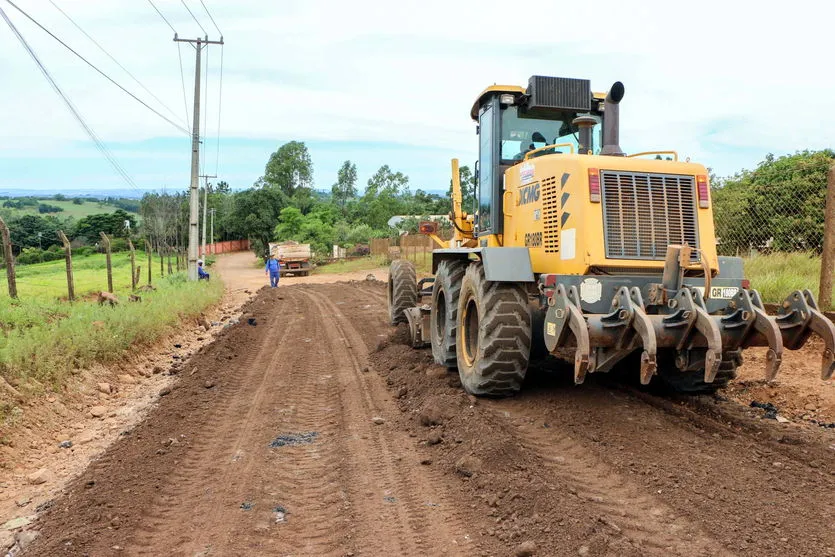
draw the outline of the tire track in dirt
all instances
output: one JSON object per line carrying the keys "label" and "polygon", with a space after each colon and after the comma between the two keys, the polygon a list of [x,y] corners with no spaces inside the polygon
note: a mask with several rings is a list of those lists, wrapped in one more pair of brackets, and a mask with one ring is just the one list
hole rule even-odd
{"label": "tire track in dirt", "polygon": [[[191,452],[170,483],[175,487],[144,513],[146,519],[135,540],[139,547],[137,554],[158,554],[160,539],[176,540],[167,550],[183,555],[208,554],[233,542],[231,550],[240,544],[239,534],[228,532],[228,523],[245,522],[257,524],[253,531],[263,534],[248,542],[263,552],[281,551],[274,540],[267,536],[273,512],[264,504],[253,505],[254,512],[240,510],[238,506],[244,504],[253,496],[255,470],[263,463],[270,439],[283,429],[271,419],[268,424],[260,423],[275,399],[278,363],[290,364],[290,369],[298,369],[291,360],[296,346],[286,338],[311,326],[307,317],[310,308],[301,303],[305,299],[291,293],[287,296],[293,304],[282,313],[288,317],[277,327],[269,327],[258,348],[249,350],[239,363],[235,362],[238,369],[228,391],[232,393],[207,431],[201,433],[203,442]],[[339,529],[332,526],[337,516],[320,516],[315,509],[302,524],[318,527],[317,531],[303,531],[300,536],[311,541],[306,547],[314,554],[326,554],[336,549]],[[316,386],[304,381],[304,377],[292,376],[287,382],[299,388],[294,394],[299,400],[292,408],[318,408],[316,401],[327,400]],[[326,463],[325,470],[337,470],[338,457],[323,458],[316,447],[314,455],[306,455]],[[325,412],[297,419],[293,425],[319,423]],[[332,436],[333,426],[319,431],[322,439]],[[307,458],[294,459],[293,465],[303,469]],[[181,515],[183,507],[191,508],[190,518],[185,521]],[[303,480],[317,474],[302,474]],[[292,446],[287,453],[299,452]],[[329,439],[324,445],[331,447]]]}
{"label": "tire track in dirt", "polygon": [[[523,448],[532,452],[540,458],[546,470],[566,482],[571,492],[600,514],[600,521],[615,534],[624,536],[644,555],[733,555],[706,534],[697,526],[684,519],[663,503],[646,494],[644,489],[634,485],[602,461],[567,432],[557,427],[535,426],[534,419],[516,418],[513,426]],[[509,412],[514,415],[525,415],[525,409],[515,401],[505,400],[499,403],[487,402],[485,406],[495,412]]]}
{"label": "tire track in dirt", "polygon": [[[415,462],[403,462],[399,455],[404,449],[398,451],[385,432],[379,429],[369,430],[376,451],[381,457],[375,464],[376,478],[381,481],[384,492],[393,494],[397,518],[403,535],[410,534],[411,546],[397,555],[434,555],[443,553],[468,554],[472,549],[464,518],[438,492],[436,478],[422,468],[415,469]],[[386,390],[382,385],[373,385],[377,378],[360,371],[366,366],[368,359],[368,348],[362,335],[325,291],[319,296],[308,293],[325,314],[335,318],[336,334],[330,338],[347,343],[352,349],[347,353],[352,379],[359,388],[351,390],[367,415],[379,415],[384,410],[394,412],[393,404],[385,404]],[[385,310],[378,305],[372,312],[382,315]],[[359,288],[362,294],[366,294],[366,289]],[[341,295],[344,301],[346,292]],[[433,500],[425,499],[431,495]]]}

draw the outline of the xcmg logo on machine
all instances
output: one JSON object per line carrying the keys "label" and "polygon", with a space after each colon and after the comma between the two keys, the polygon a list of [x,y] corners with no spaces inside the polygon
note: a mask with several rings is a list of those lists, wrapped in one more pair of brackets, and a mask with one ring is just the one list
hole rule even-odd
{"label": "xcmg logo on machine", "polygon": [[523,205],[538,201],[540,198],[540,183],[536,183],[520,188],[519,193],[520,194],[519,201],[519,205]]}

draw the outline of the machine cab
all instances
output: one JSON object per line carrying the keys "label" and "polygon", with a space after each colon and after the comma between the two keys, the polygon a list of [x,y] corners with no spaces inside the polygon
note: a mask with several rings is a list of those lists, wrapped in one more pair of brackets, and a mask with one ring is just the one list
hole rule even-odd
{"label": "machine cab", "polygon": [[604,96],[591,93],[589,80],[580,79],[534,76],[529,81],[527,89],[516,86],[490,86],[482,93],[473,105],[471,116],[478,123],[479,149],[475,229],[481,245],[487,245],[487,237],[503,233],[502,203],[504,188],[504,171],[528,158],[555,153],[599,154],[602,146],[602,111]]}

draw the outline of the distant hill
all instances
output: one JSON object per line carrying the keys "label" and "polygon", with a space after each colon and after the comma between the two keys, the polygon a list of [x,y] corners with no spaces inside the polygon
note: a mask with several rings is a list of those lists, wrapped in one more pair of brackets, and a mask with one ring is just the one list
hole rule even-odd
{"label": "distant hill", "polygon": [[[46,216],[53,215],[78,219],[94,214],[111,213],[119,209],[138,214],[139,210],[139,199],[112,198],[106,202],[90,198],[75,197],[71,199],[57,200],[52,197],[5,197],[0,194],[0,211],[9,215],[22,214],[29,214]],[[78,198],[78,202],[72,200]]]}

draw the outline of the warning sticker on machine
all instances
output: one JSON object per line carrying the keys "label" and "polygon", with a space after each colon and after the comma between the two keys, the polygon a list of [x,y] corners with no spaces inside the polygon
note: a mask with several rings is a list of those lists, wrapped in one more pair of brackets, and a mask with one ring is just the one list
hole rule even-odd
{"label": "warning sticker on machine", "polygon": [[533,181],[535,174],[535,166],[531,163],[523,163],[520,167],[520,181],[523,185],[529,182]]}
{"label": "warning sticker on machine", "polygon": [[546,334],[550,336],[556,336],[556,324],[552,322],[546,322]]}
{"label": "warning sticker on machine", "polygon": [[723,299],[732,299],[738,293],[739,287],[725,287],[715,286],[710,288],[710,298]]}

